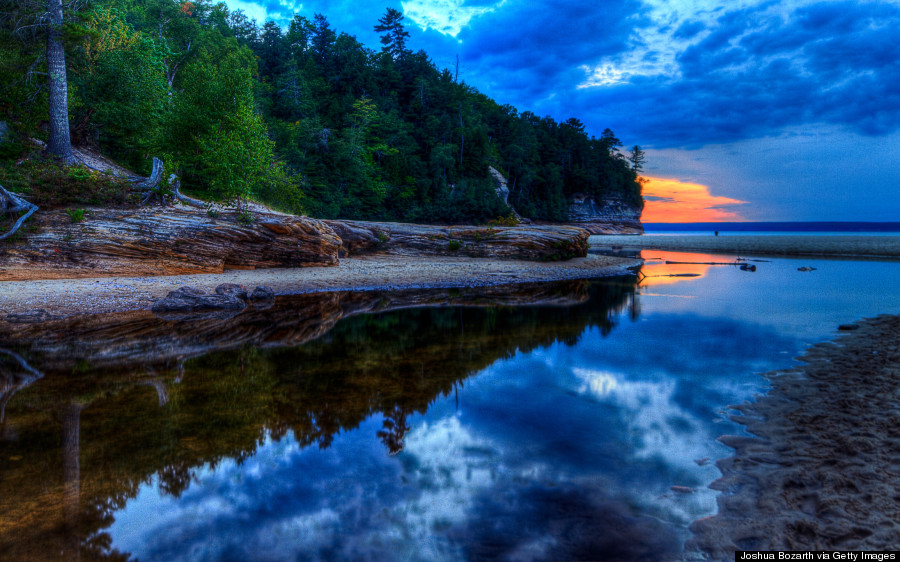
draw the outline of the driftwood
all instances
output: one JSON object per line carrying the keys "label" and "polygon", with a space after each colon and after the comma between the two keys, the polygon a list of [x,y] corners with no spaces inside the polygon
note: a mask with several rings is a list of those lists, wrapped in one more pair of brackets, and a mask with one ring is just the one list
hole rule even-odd
{"label": "driftwood", "polygon": [[8,191],[0,185],[0,214],[28,211],[18,219],[9,232],[0,235],[0,240],[6,239],[14,234],[22,225],[38,208],[37,206]]}
{"label": "driftwood", "polygon": [[161,185],[164,164],[158,157],[153,157],[151,175],[147,178],[139,178],[135,186],[135,191],[138,191],[142,196],[142,205],[154,198],[158,198],[165,206],[166,202],[166,197],[171,197],[180,202],[198,208],[207,208],[208,204],[200,200],[191,198],[180,193],[180,183],[176,175],[171,174],[168,181],[169,189],[165,189]]}

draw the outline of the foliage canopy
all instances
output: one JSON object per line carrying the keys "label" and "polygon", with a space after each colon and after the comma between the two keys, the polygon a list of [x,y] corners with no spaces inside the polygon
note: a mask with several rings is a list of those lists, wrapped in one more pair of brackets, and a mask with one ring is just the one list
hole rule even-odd
{"label": "foliage canopy", "polygon": [[[638,179],[644,152],[632,150],[630,160],[617,150],[624,144],[607,128],[598,139],[587,134],[582,122],[574,118],[561,122],[498,103],[433,64],[425,52],[410,50],[401,12],[390,8],[372,27],[382,35],[382,51],[370,50],[352,36],[333,30],[325,16],[317,14],[310,20],[297,14],[284,30],[272,21],[260,26],[244,14],[208,0],[96,0],[70,17],[64,35],[69,68],[70,123],[76,143],[91,144],[145,172],[153,155],[161,155],[177,165],[186,189],[222,201],[262,200],[282,209],[321,217],[433,222],[482,222],[509,214],[510,209],[497,198],[489,166],[508,178],[510,205],[528,218],[566,221],[569,197],[578,192],[602,199],[617,198],[640,208],[642,204]],[[17,32],[17,17],[7,17],[0,30],[0,119],[12,123],[21,138],[44,136],[47,105],[41,37]],[[16,4],[1,0],[14,13]]]}

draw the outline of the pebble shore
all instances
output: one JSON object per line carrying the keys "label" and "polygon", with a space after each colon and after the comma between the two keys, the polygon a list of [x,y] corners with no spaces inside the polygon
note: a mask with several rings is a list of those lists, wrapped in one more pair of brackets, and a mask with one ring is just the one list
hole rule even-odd
{"label": "pebble shore", "polygon": [[807,364],[793,370],[768,373],[773,388],[756,402],[732,407],[743,414],[732,418],[746,426],[753,436],[725,436],[719,440],[736,450],[735,456],[717,462],[724,475],[710,486],[721,491],[718,515],[697,521],[691,526],[695,535],[686,550],[700,560],[733,560],[735,550],[778,550],[803,551],[818,550],[867,551],[896,550],[900,544],[900,430],[896,410],[900,392],[900,316],[884,315],[841,328],[849,331],[835,340],[811,347],[800,360]]}
{"label": "pebble shore", "polygon": [[210,293],[221,283],[235,283],[251,289],[257,286],[270,286],[279,295],[348,290],[389,290],[393,289],[467,287],[591,278],[625,274],[641,264],[641,260],[592,255],[561,262],[540,262],[493,260],[473,258],[417,257],[391,255],[344,258],[337,267],[312,267],[291,269],[229,270],[219,274],[207,274],[128,278],[120,277],[0,282],[0,315],[21,313],[29,310],[42,309],[54,315],[102,313],[147,309],[170,292],[184,286],[193,286]]}

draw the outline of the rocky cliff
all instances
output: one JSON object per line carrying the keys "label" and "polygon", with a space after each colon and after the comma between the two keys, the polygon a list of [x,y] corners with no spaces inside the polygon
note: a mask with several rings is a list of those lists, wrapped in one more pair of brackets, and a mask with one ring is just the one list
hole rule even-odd
{"label": "rocky cliff", "polygon": [[643,234],[643,227],[640,221],[641,210],[634,207],[620,199],[610,199],[599,201],[588,195],[576,192],[569,200],[569,219],[571,223],[587,230],[592,234]]}
{"label": "rocky cliff", "polygon": [[[586,229],[591,234],[643,234],[643,227],[640,221],[641,209],[636,208],[622,200],[615,198],[600,200],[582,193],[575,193],[569,200],[568,219],[571,224]],[[510,191],[506,178],[495,167],[489,167],[489,172],[495,183],[497,197],[509,206],[514,216],[524,223],[531,223],[529,219],[522,217],[508,202]]]}

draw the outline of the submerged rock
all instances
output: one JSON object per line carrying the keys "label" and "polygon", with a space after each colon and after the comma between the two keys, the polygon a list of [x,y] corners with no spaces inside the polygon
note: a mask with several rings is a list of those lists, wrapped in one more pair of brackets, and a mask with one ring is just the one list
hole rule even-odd
{"label": "submerged rock", "polygon": [[8,314],[5,318],[6,321],[14,324],[37,323],[58,319],[59,317],[51,314],[45,310],[41,309],[34,309],[25,312]]}
{"label": "submerged rock", "polygon": [[249,300],[254,301],[263,301],[274,300],[275,296],[275,293],[273,289],[267,286],[257,286],[249,296]]}
{"label": "submerged rock", "polygon": [[206,295],[202,290],[192,287],[183,287],[169,293],[166,297],[156,302],[150,309],[154,312],[191,312],[209,310],[242,310],[248,305],[238,297],[226,294],[218,294]]}
{"label": "submerged rock", "polygon": [[215,293],[221,295],[226,295],[235,297],[244,300],[248,300],[248,294],[246,288],[238,284],[230,283],[225,283],[218,285],[215,289]]}

